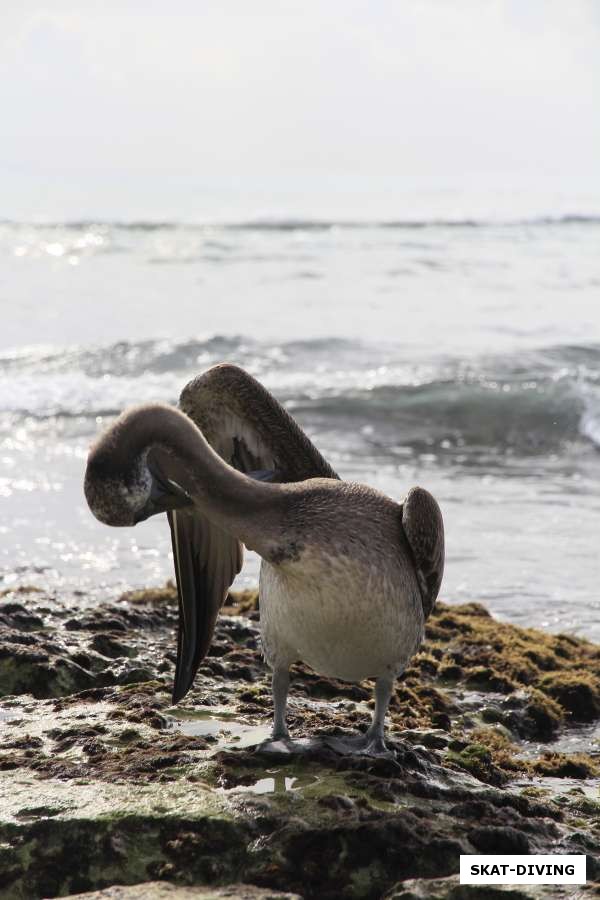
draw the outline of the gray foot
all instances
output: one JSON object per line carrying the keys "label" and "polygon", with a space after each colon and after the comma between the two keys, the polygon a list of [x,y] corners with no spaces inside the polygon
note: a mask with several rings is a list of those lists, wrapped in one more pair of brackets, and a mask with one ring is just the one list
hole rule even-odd
{"label": "gray foot", "polygon": [[294,756],[311,753],[329,747],[324,739],[316,738],[291,739],[288,734],[286,737],[277,737],[274,735],[271,739],[267,740],[256,746],[255,751],[257,753],[275,756]]}
{"label": "gray foot", "polygon": [[326,740],[328,746],[337,753],[341,755],[356,755],[392,759],[396,759],[396,753],[387,747],[382,734],[378,733],[372,733],[370,730],[363,734],[347,737],[327,737]]}

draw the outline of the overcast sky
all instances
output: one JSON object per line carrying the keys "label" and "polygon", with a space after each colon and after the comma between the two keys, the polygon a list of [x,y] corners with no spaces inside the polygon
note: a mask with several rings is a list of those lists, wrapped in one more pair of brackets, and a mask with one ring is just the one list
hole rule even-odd
{"label": "overcast sky", "polygon": [[597,180],[600,160],[600,3],[595,0],[307,0],[152,1],[4,0],[0,17],[0,217],[192,215],[219,204],[224,196],[240,198],[240,210],[252,195],[288,202],[290,197],[324,193],[384,194],[390,185],[485,184],[497,180],[518,184],[542,178],[563,186]]}

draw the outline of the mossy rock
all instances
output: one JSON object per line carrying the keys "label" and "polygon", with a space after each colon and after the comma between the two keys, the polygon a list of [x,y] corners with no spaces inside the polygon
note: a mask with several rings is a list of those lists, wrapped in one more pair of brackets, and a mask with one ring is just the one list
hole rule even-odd
{"label": "mossy rock", "polygon": [[522,738],[549,741],[557,734],[564,718],[564,711],[560,705],[548,695],[534,689],[528,691],[516,692],[511,698],[507,698],[506,705],[502,712],[500,721],[518,736]]}
{"label": "mossy rock", "polygon": [[600,714],[600,681],[593,673],[578,670],[576,671],[553,672],[544,676],[540,682],[539,689],[553,698],[569,713],[574,720],[583,722],[594,721]]}
{"label": "mossy rock", "polygon": [[196,898],[200,900],[303,900],[298,894],[285,893],[245,884],[233,884],[222,887],[202,887],[198,886],[190,887],[180,886],[158,881],[129,886],[116,885],[102,890],[84,894],[70,895],[69,900],[192,900]]}
{"label": "mossy rock", "polygon": [[481,781],[496,785],[504,784],[508,779],[505,773],[496,766],[493,760],[493,755],[490,748],[481,743],[469,743],[466,747],[452,750],[453,744],[451,743],[445,757],[447,762],[455,765],[467,771]]}
{"label": "mossy rock", "polygon": [[119,599],[119,602],[125,602],[135,604],[145,604],[152,605],[173,604],[177,604],[177,590],[176,586],[172,581],[168,581],[163,588],[146,588],[124,592]]}
{"label": "mossy rock", "polygon": [[[0,894],[8,900],[21,900],[140,882],[138,894],[154,880],[177,885],[170,893],[191,885],[200,897],[215,883],[228,883],[229,897],[243,882],[273,892],[290,890],[311,900],[375,900],[397,883],[398,890],[445,882],[457,871],[459,855],[501,841],[504,848],[530,847],[532,852],[578,851],[598,856],[597,807],[584,797],[560,792],[527,796],[506,783],[545,766],[555,779],[589,771],[582,785],[589,792],[595,760],[557,754],[524,761],[513,736],[538,737],[568,726],[571,715],[549,692],[536,689],[544,676],[585,671],[598,678],[598,651],[586,642],[547,635],[496,622],[479,604],[439,608],[430,619],[439,634],[427,642],[399,683],[390,705],[391,739],[397,758],[341,757],[326,748],[312,757],[274,759],[236,743],[234,729],[228,737],[180,733],[192,724],[227,717],[239,727],[263,732],[271,712],[270,678],[258,642],[256,591],[230,599],[184,709],[170,707],[169,689],[173,671],[177,610],[173,585],[95,608],[46,603],[43,615],[36,613],[37,595],[0,607],[0,623],[12,632],[30,652],[42,648],[48,660],[88,661],[92,687],[54,699],[38,700],[21,696],[4,701],[6,740],[0,752]],[[347,733],[366,726],[372,708],[373,684],[353,685],[321,677],[304,666],[294,666],[289,723],[294,735]],[[492,715],[497,727],[481,727],[483,708]],[[455,665],[457,680],[449,686],[441,674]]]}
{"label": "mossy rock", "polygon": [[[438,603],[427,624],[427,639],[420,654],[409,665],[405,678],[429,679],[448,685],[464,686],[469,689],[503,694],[514,703],[502,711],[486,704],[486,717],[506,724],[517,736],[550,740],[565,721],[592,721],[600,716],[600,648],[585,640],[566,635],[555,635],[496,621],[481,605],[472,603],[454,606]],[[413,708],[413,716],[418,716],[418,709]]]}
{"label": "mossy rock", "polygon": [[587,754],[568,754],[552,752],[544,752],[540,758],[533,762],[531,767],[534,772],[542,775],[563,778],[584,779],[600,775],[600,764]]}

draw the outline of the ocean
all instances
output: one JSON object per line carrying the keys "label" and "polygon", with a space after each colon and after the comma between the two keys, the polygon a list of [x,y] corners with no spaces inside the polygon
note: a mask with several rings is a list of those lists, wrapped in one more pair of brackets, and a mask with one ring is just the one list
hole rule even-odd
{"label": "ocean", "polygon": [[[376,220],[250,219],[246,221],[17,223],[0,221],[0,590],[28,584],[87,603],[131,587],[159,584],[172,576],[169,530],[164,516],[128,529],[109,529],[92,519],[81,490],[87,449],[95,434],[126,406],[153,399],[174,404],[187,381],[217,361],[235,361],[259,378],[290,410],[342,477],[372,484],[399,500],[416,483],[430,489],[441,505],[446,525],[447,559],[441,598],[449,602],[482,601],[497,616],[517,623],[600,638],[600,216],[571,214],[487,218],[401,217]],[[249,553],[238,585],[255,584],[259,561]]]}

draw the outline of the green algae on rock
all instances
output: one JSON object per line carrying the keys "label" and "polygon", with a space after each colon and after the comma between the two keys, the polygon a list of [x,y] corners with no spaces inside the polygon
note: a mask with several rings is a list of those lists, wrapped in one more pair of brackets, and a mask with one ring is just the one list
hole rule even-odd
{"label": "green algae on rock", "polygon": [[576,887],[574,892],[574,886],[522,885],[460,885],[458,875],[441,879],[424,879],[408,880],[391,889],[381,900],[547,900],[586,900],[586,898],[596,896],[596,889],[593,885]]}
{"label": "green algae on rock", "polygon": [[222,887],[183,887],[157,881],[131,886],[116,886],[99,891],[84,894],[70,895],[70,900],[190,900],[195,897],[201,900],[303,900],[299,895],[258,888],[251,885],[235,884]]}
{"label": "green algae on rock", "polygon": [[438,672],[442,678],[451,670],[454,683],[507,694],[523,691],[538,710],[537,714],[532,712],[531,730],[539,727],[542,740],[556,730],[562,722],[597,719],[600,712],[600,648],[584,639],[552,634],[496,621],[482,606],[473,603],[455,606],[439,603],[427,625],[427,639],[422,650],[440,661]]}
{"label": "green algae on rock", "polygon": [[[337,756],[323,746],[301,758],[278,758],[256,752],[251,745],[268,728],[271,711],[269,676],[259,652],[256,594],[230,595],[209,653],[184,704],[170,707],[177,611],[174,588],[128,594],[100,607],[82,609],[35,593],[4,596],[0,603],[0,799],[0,892],[5,900],[23,900],[138,884],[138,896],[152,897],[156,880],[226,896],[266,897],[277,891],[321,900],[414,896],[460,897],[455,878],[460,853],[500,848],[505,852],[586,852],[590,879],[599,878],[600,818],[598,747],[593,745],[598,649],[582,640],[543,634],[497,622],[479,605],[441,606],[432,615],[427,641],[399,684],[389,711],[395,760]],[[370,685],[335,682],[297,665],[290,701],[291,733],[342,734],[368,722],[371,699]],[[586,690],[592,724],[576,725],[584,717],[574,698]],[[113,888],[113,897],[128,896],[125,888]],[[51,676],[62,669],[69,678]]]}

